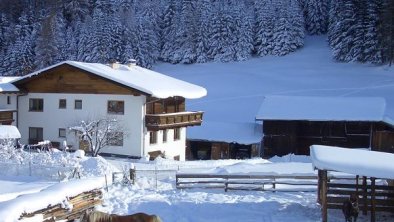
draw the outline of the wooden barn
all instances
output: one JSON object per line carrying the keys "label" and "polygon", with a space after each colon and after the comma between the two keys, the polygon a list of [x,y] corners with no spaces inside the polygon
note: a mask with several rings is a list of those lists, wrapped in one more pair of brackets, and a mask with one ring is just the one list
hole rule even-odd
{"label": "wooden barn", "polygon": [[214,160],[221,159],[246,159],[261,156],[260,143],[262,134],[261,129],[261,125],[256,123],[242,123],[216,122],[204,121],[203,127],[199,127],[202,129],[192,128],[187,132],[192,132],[188,137],[186,145],[186,160],[206,160],[210,159]]}
{"label": "wooden barn", "polygon": [[370,148],[373,150],[394,153],[394,121],[385,115],[386,103],[383,98],[369,97],[316,97],[294,96],[270,96],[265,98],[256,117],[256,121],[262,121],[263,132],[262,145],[263,152],[266,157],[277,155],[281,156],[291,153],[302,155],[309,155],[309,147],[314,144],[352,148]]}

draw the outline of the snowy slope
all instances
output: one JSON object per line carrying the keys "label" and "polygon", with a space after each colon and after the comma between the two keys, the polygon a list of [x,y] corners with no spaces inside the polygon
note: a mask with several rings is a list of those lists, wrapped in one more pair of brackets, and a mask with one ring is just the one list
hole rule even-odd
{"label": "snowy slope", "polygon": [[[186,65],[159,64],[155,67],[157,71],[170,74],[174,77],[202,86],[207,89],[208,95],[201,99],[190,101],[187,105],[188,110],[205,110],[203,126],[188,128],[188,138],[195,139],[206,139],[233,142],[231,141],[246,142],[258,142],[261,138],[261,132],[252,127],[245,131],[245,125],[254,125],[256,115],[265,96],[279,95],[290,96],[320,96],[343,97],[383,97],[386,101],[386,116],[394,120],[394,67],[376,66],[367,64],[347,63],[337,63],[333,61],[325,36],[307,36],[304,47],[296,52],[283,57],[271,56],[256,58],[243,62],[221,63],[213,63]],[[227,127],[217,127],[222,125]]]}

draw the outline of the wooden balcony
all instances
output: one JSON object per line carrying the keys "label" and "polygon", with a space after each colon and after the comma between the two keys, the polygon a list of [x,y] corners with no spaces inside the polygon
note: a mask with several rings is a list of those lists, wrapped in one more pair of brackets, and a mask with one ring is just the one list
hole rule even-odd
{"label": "wooden balcony", "polygon": [[12,125],[10,124],[14,121],[13,116],[13,112],[17,112],[14,110],[0,110],[0,124],[5,125]]}
{"label": "wooden balcony", "polygon": [[161,130],[166,129],[172,128],[192,126],[201,125],[202,121],[203,112],[202,111],[198,111],[196,112],[179,112],[175,113],[153,114],[146,114],[145,121],[146,126],[148,130],[153,131]]}

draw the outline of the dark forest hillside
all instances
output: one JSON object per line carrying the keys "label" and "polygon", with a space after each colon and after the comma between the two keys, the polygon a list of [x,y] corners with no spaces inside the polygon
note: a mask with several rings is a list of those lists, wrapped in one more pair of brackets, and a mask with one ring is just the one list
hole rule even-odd
{"label": "dark forest hillside", "polygon": [[139,65],[150,68],[157,61],[176,63],[200,63],[212,61],[224,62],[245,60],[253,56],[277,55],[283,56],[294,51],[303,46],[305,34],[315,35],[326,34],[335,59],[344,62],[365,62],[379,64],[393,63],[394,55],[394,0],[231,0],[150,0],[146,1],[124,0],[0,0],[0,74],[5,75],[22,75],[64,60],[107,63],[111,60],[125,62],[130,58],[136,59]]}

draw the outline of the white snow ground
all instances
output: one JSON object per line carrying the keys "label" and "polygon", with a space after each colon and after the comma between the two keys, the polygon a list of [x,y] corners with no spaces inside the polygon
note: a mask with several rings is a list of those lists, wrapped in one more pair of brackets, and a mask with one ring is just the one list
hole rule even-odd
{"label": "white snow ground", "polygon": [[[188,128],[188,138],[228,141],[236,141],[244,143],[256,142],[261,139],[261,127],[255,125],[254,119],[265,95],[332,96],[384,97],[387,103],[386,114],[394,120],[394,69],[385,66],[339,63],[333,63],[324,37],[307,37],[305,47],[297,52],[284,57],[269,56],[236,63],[214,63],[187,65],[160,64],[154,68],[158,71],[204,87],[209,91],[207,97],[187,102],[188,110],[205,110],[203,126]],[[232,191],[226,192],[222,189],[176,189],[174,174],[168,173],[160,176],[160,180],[156,182],[156,175],[146,171],[146,175],[138,175],[137,185],[124,187],[119,185],[110,186],[109,191],[105,193],[105,205],[99,208],[104,211],[121,214],[129,214],[137,212],[157,213],[165,222],[190,222],[211,221],[242,222],[254,221],[261,222],[284,221],[321,221],[320,210],[316,202],[316,192],[282,192]],[[115,170],[102,159],[90,159],[76,160],[73,156],[62,157],[58,154],[53,159],[44,154],[42,159],[38,157],[31,158],[34,162],[51,166],[49,171],[39,170],[40,179],[27,176],[28,170],[8,164],[9,160],[24,162],[17,158],[1,158],[1,161],[8,160],[7,165],[0,165],[2,169],[0,179],[0,201],[4,202],[24,193],[33,193],[52,185],[54,181],[50,171],[59,169],[53,165],[70,166],[80,166],[84,176],[101,176]],[[243,161],[235,160],[178,162],[165,160],[159,160],[151,163],[137,162],[132,163],[138,169],[179,169],[185,172],[262,172],[296,174],[314,174],[309,158],[294,156],[287,156],[280,158],[273,158],[271,163],[261,159],[255,159]],[[338,210],[329,210],[329,221],[344,221],[342,213]],[[129,160],[110,159],[109,161],[118,167],[117,171],[131,164]],[[378,214],[378,221],[393,221],[393,215]],[[369,217],[361,215],[359,222],[369,221]]]}

